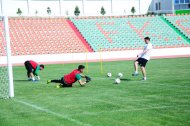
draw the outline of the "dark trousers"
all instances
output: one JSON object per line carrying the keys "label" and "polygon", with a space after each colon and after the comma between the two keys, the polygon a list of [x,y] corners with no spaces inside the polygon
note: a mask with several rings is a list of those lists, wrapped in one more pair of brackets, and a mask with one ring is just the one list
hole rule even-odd
{"label": "dark trousers", "polygon": [[63,77],[60,79],[51,80],[51,82],[56,83],[60,83],[60,86],[65,87],[72,87],[72,85],[70,85],[66,84]]}
{"label": "dark trousers", "polygon": [[27,71],[27,76],[30,77],[30,73],[32,73],[33,69],[32,71],[32,67],[29,61],[26,61],[24,64]]}

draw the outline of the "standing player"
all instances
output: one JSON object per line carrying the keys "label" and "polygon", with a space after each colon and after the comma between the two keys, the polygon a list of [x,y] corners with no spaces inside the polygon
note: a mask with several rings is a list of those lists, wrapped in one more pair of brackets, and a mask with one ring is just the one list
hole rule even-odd
{"label": "standing player", "polygon": [[138,76],[138,65],[140,65],[143,76],[143,79],[141,80],[145,80],[147,79],[146,76],[146,71],[145,67],[147,62],[148,62],[149,59],[150,61],[150,54],[152,49],[152,45],[150,41],[150,38],[149,37],[145,37],[144,40],[146,44],[143,50],[144,51],[137,55],[138,59],[134,62],[134,66],[135,72],[131,75],[134,76]]}
{"label": "standing player", "polygon": [[[52,82],[55,83],[59,83],[61,84],[57,86],[58,88],[63,87],[72,87],[73,83],[74,84],[77,80],[81,86],[83,86],[90,81],[91,81],[91,78],[87,76],[85,76],[84,77],[83,72],[85,68],[85,66],[81,65],[80,66],[79,64],[78,69],[73,70],[72,72],[68,74],[63,76],[60,80],[48,80],[47,83],[48,84]],[[83,79],[81,78],[86,78],[86,81],[85,82],[81,80]]]}
{"label": "standing player", "polygon": [[39,65],[34,61],[30,60],[27,61],[26,60],[24,64],[27,71],[28,80],[30,80],[35,81],[35,77],[33,76],[37,76],[37,80],[40,80],[39,71],[44,69],[44,65],[43,64]]}

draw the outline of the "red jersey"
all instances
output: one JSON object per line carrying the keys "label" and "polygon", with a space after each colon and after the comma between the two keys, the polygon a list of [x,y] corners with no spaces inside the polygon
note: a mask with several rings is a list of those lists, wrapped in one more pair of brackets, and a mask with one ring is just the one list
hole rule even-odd
{"label": "red jersey", "polygon": [[82,73],[80,71],[76,69],[77,70],[74,70],[70,73],[64,76],[64,81],[69,85],[71,85],[77,81],[76,75]]}
{"label": "red jersey", "polygon": [[38,65],[35,61],[29,60],[31,61],[29,61],[33,69],[36,69]]}

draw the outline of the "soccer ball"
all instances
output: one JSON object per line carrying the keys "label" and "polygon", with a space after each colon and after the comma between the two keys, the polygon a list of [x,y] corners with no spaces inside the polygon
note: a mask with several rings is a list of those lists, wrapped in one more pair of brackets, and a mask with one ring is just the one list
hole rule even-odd
{"label": "soccer ball", "polygon": [[124,76],[123,75],[122,73],[118,73],[118,77],[120,78]]}
{"label": "soccer ball", "polygon": [[110,77],[113,75],[111,73],[107,73],[107,76]]}
{"label": "soccer ball", "polygon": [[121,81],[118,77],[117,79],[116,77],[115,82],[117,84],[121,83]]}

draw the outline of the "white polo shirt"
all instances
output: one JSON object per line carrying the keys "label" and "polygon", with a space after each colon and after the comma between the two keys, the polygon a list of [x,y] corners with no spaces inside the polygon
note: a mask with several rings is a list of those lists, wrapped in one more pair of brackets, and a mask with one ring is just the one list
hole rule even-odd
{"label": "white polo shirt", "polygon": [[148,50],[148,51],[140,56],[140,58],[143,58],[147,60],[150,60],[150,57],[152,48],[153,48],[151,43],[149,42],[150,43],[146,44],[143,50],[144,51]]}

